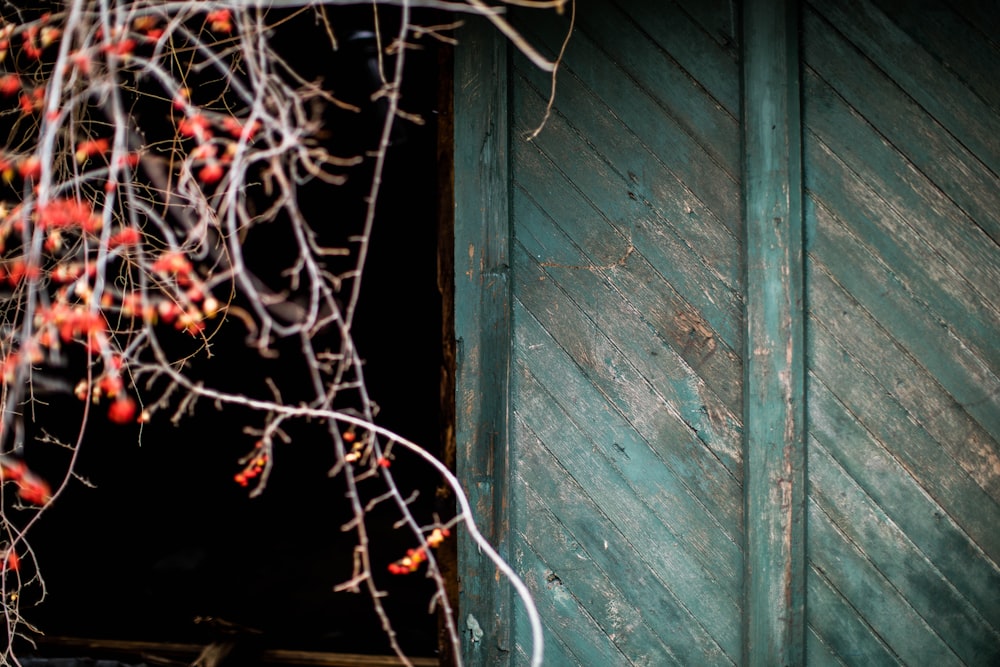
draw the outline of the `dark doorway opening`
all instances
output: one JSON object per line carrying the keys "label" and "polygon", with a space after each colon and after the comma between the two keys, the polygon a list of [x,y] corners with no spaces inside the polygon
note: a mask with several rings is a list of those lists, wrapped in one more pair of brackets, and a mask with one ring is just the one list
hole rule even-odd
{"label": "dark doorway opening", "polygon": [[[389,644],[365,594],[335,593],[332,588],[351,576],[354,538],[340,529],[350,518],[342,480],[326,475],[335,460],[328,444],[311,443],[312,424],[288,429],[292,442],[276,449],[274,473],[264,494],[254,499],[232,481],[249,439],[240,429],[248,412],[202,404],[175,426],[160,419],[144,429],[138,446],[135,431],[94,420],[81,450],[79,471],[89,484],[73,484],[30,533],[30,540],[46,583],[47,597],[40,606],[23,610],[25,618],[48,636],[143,642],[200,644],[217,639],[221,622],[253,629],[254,648],[336,653],[389,654]],[[439,270],[440,254],[448,255],[450,201],[444,202],[439,174],[450,170],[450,157],[439,136],[451,130],[436,121],[449,110],[450,70],[437,42],[422,42],[422,49],[409,52],[403,97],[405,110],[424,118],[423,125],[403,122],[390,150],[354,333],[365,367],[368,390],[380,408],[377,422],[447,459],[442,434],[449,432],[450,372],[442,340],[450,327],[444,313],[450,309],[450,264]],[[329,139],[341,154],[364,153],[365,138],[377,129],[378,106],[370,103],[363,70],[364,41],[351,44],[348,36],[371,24],[371,10],[330,12],[342,48],[332,61],[322,61],[323,27],[304,14],[282,25],[278,48],[307,79],[322,78],[343,100],[361,106],[364,112],[331,129]],[[386,574],[388,564],[414,545],[408,533],[393,528],[398,517],[387,505],[372,512],[374,566],[401,646],[411,656],[439,655],[438,619],[428,609],[433,586],[422,574],[399,578]],[[194,362],[193,372],[239,384],[262,372],[281,373],[282,359],[262,360],[244,345],[245,331],[231,325],[214,340],[212,359]],[[331,227],[318,232],[335,236],[342,221],[362,216],[369,179],[361,166],[340,189],[307,191],[301,207]],[[399,453],[394,468],[401,489],[420,491],[413,510],[427,520],[435,513],[452,516],[451,500],[436,492],[440,481],[425,467]],[[72,397],[53,400],[38,410],[37,424],[67,440],[81,407]],[[25,455],[40,472],[63,465],[67,453],[54,445],[30,443]],[[261,266],[280,239],[261,236],[248,251]],[[76,653],[81,646],[40,642],[40,654]],[[381,17],[383,31],[392,29],[392,11]],[[249,658],[232,664],[253,665]],[[295,354],[292,346],[279,354]]]}

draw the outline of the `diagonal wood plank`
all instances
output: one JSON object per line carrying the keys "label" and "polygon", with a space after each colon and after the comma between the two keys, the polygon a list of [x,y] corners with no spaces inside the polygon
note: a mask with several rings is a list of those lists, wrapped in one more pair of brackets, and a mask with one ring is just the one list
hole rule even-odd
{"label": "diagonal wood plank", "polygon": [[992,172],[957,139],[945,131],[939,123],[900,89],[879,69],[814,11],[805,11],[804,16],[804,30],[810,37],[803,42],[804,62],[827,82],[921,171],[934,181],[946,194],[983,228],[994,242],[1000,242],[1000,220],[995,216],[1000,207],[1000,190],[996,173]]}
{"label": "diagonal wood plank", "polygon": [[810,559],[816,569],[824,574],[834,588],[839,591],[868,626],[880,637],[903,664],[924,664],[956,667],[963,664],[961,660],[934,630],[927,625],[904,596],[894,589],[866,554],[837,527],[817,504],[814,498],[810,498],[809,507],[810,538],[813,542]]}
{"label": "diagonal wood plank", "polygon": [[[814,441],[810,451],[811,495],[817,506],[858,549],[862,551],[895,590],[904,591],[908,602],[927,624],[966,664],[977,664],[987,658],[999,658],[1000,634],[958,590],[948,582],[929,556],[920,551],[900,528],[862,491],[819,443]],[[949,614],[939,614],[940,608],[948,608]]]}
{"label": "diagonal wood plank", "polygon": [[[600,507],[600,514],[590,512],[590,520],[602,522],[614,527],[640,556],[643,565],[663,574],[697,625],[703,628],[717,645],[730,656],[739,651],[739,634],[733,622],[738,616],[737,602],[725,594],[730,583],[716,577],[714,567],[698,565],[697,551],[691,548],[705,530],[695,525],[691,534],[663,530],[660,523],[667,518],[644,506],[642,499],[628,490],[607,481],[611,478],[604,473],[606,463],[597,458],[580,456],[581,445],[586,444],[586,436],[562,416],[555,412],[549,394],[531,387],[537,382],[525,369],[520,369],[518,375],[524,394],[532,402],[524,405],[525,414],[519,415],[537,436],[536,449],[544,446],[556,459],[569,478],[588,491],[573,501],[589,507]],[[560,512],[559,503],[552,498],[553,512]],[[588,502],[587,498],[594,495],[598,497]]]}
{"label": "diagonal wood plank", "polygon": [[[559,412],[549,414],[550,420],[558,417],[565,428],[571,428],[587,444],[590,460],[600,463],[608,477],[605,493],[634,494],[640,504],[649,506],[642,513],[657,514],[657,508],[670,507],[672,512],[658,519],[673,536],[689,546],[688,557],[703,563],[706,569],[717,573],[717,578],[732,599],[738,599],[738,576],[741,563],[739,549],[731,537],[732,526],[720,522],[712,513],[727,490],[726,477],[703,480],[709,471],[670,453],[664,445],[671,437],[672,419],[652,417],[647,423],[621,420],[628,417],[628,405],[623,415],[610,399],[578,372],[575,361],[562,354],[555,355],[542,324],[524,320],[525,343],[535,347],[530,355],[522,351],[519,359],[544,376],[556,378],[552,392],[544,392]],[[550,424],[535,426],[540,431],[558,436],[559,431]],[[717,494],[698,496],[699,490],[715,488]],[[601,426],[592,426],[598,416],[602,417]],[[559,400],[564,395],[573,396],[573,401]],[[542,392],[536,380],[531,386]],[[635,405],[649,405],[648,400]]]}
{"label": "diagonal wood plank", "polygon": [[876,440],[814,375],[810,375],[810,413],[811,435],[913,542],[934,561],[935,566],[964,597],[968,599],[993,628],[997,628],[1000,615],[994,592],[1000,581],[1000,569],[938,503],[905,470],[902,465],[880,446]]}
{"label": "diagonal wood plank", "polygon": [[918,359],[955,400],[967,410],[988,433],[1000,433],[1000,392],[996,391],[1000,380],[973,351],[946,333],[948,325],[935,316],[901,285],[893,270],[887,266],[855,235],[838,221],[834,214],[812,198],[806,198],[807,216],[814,220],[814,234],[811,252],[823,263],[834,278],[877,321],[892,323],[892,335],[908,353]]}
{"label": "diagonal wood plank", "polygon": [[[868,0],[841,0],[837,2],[818,2],[813,5],[825,19],[899,88],[941,126],[940,134],[947,133],[996,174],[1000,172],[1000,117],[962,81],[933,57]],[[1000,54],[994,54],[990,48],[974,51],[980,59],[994,55],[993,63],[979,61],[973,71],[995,72],[1000,63]],[[916,16],[927,9],[921,8],[910,14]],[[939,32],[942,25],[935,19],[935,27]],[[864,77],[851,77],[862,82]]]}
{"label": "diagonal wood plank", "polygon": [[[812,331],[815,340],[821,337],[830,343],[815,345],[816,369],[825,358],[831,373],[848,365],[860,364],[875,382],[865,382],[865,387],[879,397],[879,419],[886,419],[882,411],[889,411],[889,421],[898,424],[906,440],[927,441],[926,436],[908,434],[923,428],[941,450],[991,497],[992,503],[984,499],[987,509],[1000,501],[1000,445],[938,384],[923,366],[896,343],[889,332],[858,305],[817,262],[810,268],[810,281],[815,288],[811,308],[815,322]],[[833,341],[837,342],[829,355],[822,354]],[[860,411],[867,402],[863,400],[854,405]],[[897,402],[902,411],[890,406]]]}
{"label": "diagonal wood plank", "polygon": [[1000,283],[1000,265],[997,246],[982,229],[945,195],[927,176],[923,174],[810,69],[804,73],[805,96],[812,102],[805,107],[805,122],[808,127],[807,142],[819,141],[896,211],[904,217],[909,228],[899,237],[917,235],[930,247],[931,256],[940,256],[952,270],[958,272],[987,303],[994,294],[988,286]]}

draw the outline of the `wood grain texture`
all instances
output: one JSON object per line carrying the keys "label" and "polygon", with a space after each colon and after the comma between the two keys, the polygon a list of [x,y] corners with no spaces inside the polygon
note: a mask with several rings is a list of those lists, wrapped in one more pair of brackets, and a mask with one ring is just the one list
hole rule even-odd
{"label": "wood grain texture", "polygon": [[[507,394],[510,358],[509,201],[507,60],[507,43],[483,22],[471,22],[459,35],[463,48],[456,50],[454,107],[456,152],[455,157],[455,298],[457,451],[456,470],[463,481],[482,533],[506,556],[509,527],[507,516],[508,469]],[[509,653],[512,630],[510,589],[494,576],[495,566],[460,532],[459,552],[460,626],[466,665],[497,665]]]}
{"label": "wood grain texture", "polygon": [[[543,132],[525,140],[545,113],[551,80],[516,56],[508,63],[495,45],[472,54],[455,97],[471,109],[456,137],[465,195],[457,196],[456,293],[460,318],[459,446],[478,508],[535,594],[546,622],[547,665],[992,665],[1000,662],[1000,230],[1000,122],[995,72],[1000,70],[1000,40],[983,26],[997,17],[995,8],[963,0],[847,0],[635,3],[595,0],[584,5],[559,75],[557,99]],[[495,588],[473,578],[466,596],[477,617],[511,620],[512,632],[491,625],[495,645],[466,646],[476,664],[526,664],[530,648],[524,614]],[[566,17],[531,17],[523,32],[544,53],[555,55],[567,30]]]}
{"label": "wood grain texture", "polygon": [[[558,97],[544,131],[529,142],[522,139],[543,115],[550,84],[548,77],[515,57],[512,84],[511,192],[513,334],[511,408],[516,426],[512,447],[511,525],[516,556],[539,597],[550,639],[558,648],[552,664],[686,664],[731,665],[740,662],[742,595],[742,214],[740,210],[738,121],[716,96],[731,107],[739,89],[738,69],[731,53],[708,35],[682,6],[670,3],[661,9],[687,29],[667,25],[658,8],[605,1],[580,6],[576,30],[559,73]],[[523,33],[548,54],[559,48],[566,23],[530,20]],[[691,76],[694,70],[710,73],[704,86]],[[523,636],[515,630],[515,654]]]}
{"label": "wood grain texture", "polygon": [[744,400],[745,446],[746,581],[744,661],[748,665],[799,665],[805,661],[804,603],[805,587],[805,424],[803,300],[803,264],[801,130],[799,99],[798,24],[796,3],[748,2],[743,6],[744,190],[746,237],[746,319]]}
{"label": "wood grain texture", "polygon": [[1000,401],[1000,304],[995,287],[1000,273],[997,126],[995,73],[1000,64],[998,46],[972,23],[986,11],[984,3],[815,0],[806,5],[803,22],[805,162],[807,245],[809,482],[808,631],[842,664],[920,664],[991,665],[1000,660]]}

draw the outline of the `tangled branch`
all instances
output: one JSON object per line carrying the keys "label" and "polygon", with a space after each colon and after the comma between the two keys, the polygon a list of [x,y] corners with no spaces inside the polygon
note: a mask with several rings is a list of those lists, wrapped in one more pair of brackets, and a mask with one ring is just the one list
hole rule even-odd
{"label": "tangled branch", "polygon": [[[269,42],[276,25],[294,11],[316,11],[325,22],[325,7],[350,1],[260,0],[157,2],[138,0],[70,0],[49,9],[15,9],[0,26],[0,120],[9,138],[0,157],[0,177],[7,186],[0,204],[0,357],[2,361],[0,479],[16,488],[14,505],[37,507],[26,521],[9,511],[9,496],[0,516],[0,591],[8,640],[3,656],[14,660],[14,638],[32,634],[20,611],[32,586],[44,590],[28,540],[32,525],[74,479],[73,467],[91,416],[122,424],[181,418],[198,400],[251,407],[256,421],[246,427],[255,438],[235,479],[253,495],[264,493],[287,422],[321,420],[336,463],[331,473],[345,480],[353,518],[344,528],[356,535],[355,570],[340,589],[367,592],[393,650],[407,664],[373,575],[368,518],[375,505],[394,505],[415,546],[389,568],[396,574],[424,569],[437,587],[431,604],[441,609],[455,655],[460,655],[458,632],[434,549],[462,525],[521,594],[533,629],[533,665],[541,663],[541,627],[527,588],[478,532],[457,478],[421,447],[379,426],[352,331],[386,158],[395,123],[415,121],[400,98],[405,58],[412,41],[428,36],[448,40],[440,28],[415,25],[411,10],[416,7],[485,15],[540,68],[553,68],[504,21],[501,9],[476,0],[378,0],[398,8],[398,31],[378,35],[381,86],[373,96],[385,113],[378,141],[368,155],[333,155],[321,140],[326,108],[350,108],[317,82],[304,80]],[[209,352],[212,335],[226,325],[246,328],[248,345],[267,357],[281,341],[293,341],[308,381],[307,395],[291,399],[272,381],[262,395],[229,392],[188,378],[185,359]],[[33,406],[39,393],[72,390],[85,407],[70,466],[54,490],[24,465],[22,458]],[[330,246],[298,205],[305,184],[339,184],[350,169],[369,162],[372,175],[360,230],[342,245]],[[393,446],[412,450],[453,489],[460,509],[453,518],[421,525],[390,469]],[[271,223],[283,225],[295,243],[276,281],[259,276],[245,254],[244,240],[253,229]],[[546,1],[517,3],[561,8],[562,3]],[[75,373],[76,381],[63,388],[64,378]]]}

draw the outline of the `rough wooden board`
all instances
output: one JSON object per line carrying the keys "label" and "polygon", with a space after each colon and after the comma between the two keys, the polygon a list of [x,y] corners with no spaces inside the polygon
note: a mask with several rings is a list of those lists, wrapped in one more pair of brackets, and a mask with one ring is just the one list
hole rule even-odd
{"label": "rough wooden board", "polygon": [[[630,294],[622,294],[610,284],[611,278],[576,264],[563,266],[531,261],[527,265],[531,274],[539,280],[525,280],[526,289],[556,289],[587,318],[579,320],[584,331],[567,330],[566,340],[577,340],[576,349],[590,355],[588,347],[594,343],[585,332],[592,330],[608,340],[614,351],[609,353],[629,366],[636,379],[651,386],[666,409],[682,421],[736,480],[742,477],[739,417],[732,413],[701,377],[701,369],[690,367],[675,350],[664,344],[653,324],[643,319],[646,304],[636,299],[635,304],[629,301]],[[527,243],[535,251],[524,254],[547,254],[546,248],[563,243],[562,235],[549,236],[546,232],[555,231],[535,207],[518,205],[525,200],[516,197],[514,206],[536,234],[517,242],[528,251]],[[716,386],[724,381],[738,382],[739,376],[733,372],[726,378],[714,378]],[[657,354],[649,354],[650,345],[658,345]],[[602,363],[599,358],[588,363]],[[621,379],[611,378],[617,384]]]}
{"label": "rough wooden board", "polygon": [[[666,642],[671,637],[664,626],[656,633],[646,619],[652,607],[647,600],[655,596],[647,585],[637,589],[629,585],[621,561],[616,568],[604,558],[603,568],[591,554],[601,559],[601,552],[610,549],[601,546],[608,536],[596,537],[597,529],[582,537],[582,542],[550,512],[551,499],[541,497],[531,489],[535,476],[519,479],[525,489],[523,508],[530,520],[517,523],[521,528],[518,535],[535,554],[546,554],[542,559],[549,573],[542,595],[556,597],[568,595],[576,599],[583,610],[631,664],[652,667],[678,663]],[[559,504],[564,515],[577,509],[576,503],[564,502]],[[571,487],[563,492],[568,498]],[[585,518],[594,523],[588,512]]]}
{"label": "rough wooden board", "polygon": [[[660,109],[659,113],[670,117],[716,162],[728,173],[733,180],[737,180],[740,161],[739,146],[728,139],[737,129],[739,110],[726,110],[709,93],[702,82],[691,76],[669,52],[660,48],[640,27],[645,24],[645,13],[659,15],[658,11],[649,12],[633,7],[631,19],[621,11],[610,8],[606,11],[581,13],[578,24],[581,36],[591,39],[606,56],[603,60],[619,67],[619,77],[629,79]],[[731,97],[738,96],[738,69],[731,64],[727,69],[713,74],[727,80]],[[608,95],[607,102],[624,119],[635,118],[623,102]],[[682,41],[691,45],[696,41],[689,38]],[[581,72],[581,79],[588,80],[587,74]]]}
{"label": "rough wooden board", "polygon": [[942,321],[901,284],[891,267],[885,265],[867,245],[836,219],[832,212],[810,197],[806,203],[806,217],[813,221],[814,237],[810,253],[826,267],[831,276],[877,321],[889,324],[894,339],[926,368],[940,385],[990,434],[1000,433],[1000,381],[977,354],[948,333],[949,327],[957,324]]}
{"label": "rough wooden board", "polygon": [[695,20],[709,36],[736,59],[738,59],[739,31],[739,10],[738,3],[728,0],[681,0],[677,3]]}
{"label": "rough wooden board", "polygon": [[[918,209],[895,210],[859,175],[848,169],[819,141],[806,141],[805,156],[811,168],[805,182],[812,198],[820,202],[858,238],[862,239],[877,261],[891,268],[901,290],[911,295],[937,320],[947,324],[954,337],[974,354],[995,374],[1000,372],[1000,356],[997,352],[996,332],[1000,330],[1000,314],[994,296],[984,298],[982,291],[989,291],[984,285],[975,286],[964,279],[958,271],[941,257],[934,245],[925,242],[908,221],[919,220],[922,211]],[[986,246],[982,253],[995,264],[1000,258],[1000,248]]]}
{"label": "rough wooden board", "polygon": [[[923,554],[906,535],[849,477],[846,473],[818,443],[814,441],[810,443],[809,467],[810,475],[810,496],[821,510],[865,556],[939,637],[967,664],[986,664],[1000,658],[1000,634],[944,576],[931,559],[938,553]],[[947,614],[939,613],[942,608],[949,609]]]}
{"label": "rough wooden board", "polygon": [[940,637],[924,621],[920,616],[853,543],[831,521],[812,499],[809,503],[810,561],[844,597],[864,620],[904,664],[925,664],[946,667],[963,665],[961,661]]}
{"label": "rough wooden board", "polygon": [[[561,465],[588,493],[610,521],[595,516],[594,520],[620,531],[640,555],[641,560],[669,578],[669,584],[685,606],[691,609],[692,615],[730,655],[739,650],[739,631],[735,624],[739,610],[732,579],[723,579],[710,564],[701,564],[704,557],[713,557],[725,564],[724,554],[698,554],[705,549],[699,542],[712,527],[694,523],[690,532],[676,530],[680,520],[657,511],[662,506],[658,503],[651,506],[607,473],[608,463],[600,458],[580,456],[578,452],[586,443],[584,435],[561,415],[551,411],[551,405],[541,403],[547,395],[541,394],[531,406],[533,413],[523,417],[557,458]],[[672,524],[675,530],[668,530],[665,522]],[[544,489],[550,495],[552,489]]]}
{"label": "rough wooden board", "polygon": [[[833,587],[822,568],[811,562],[807,577],[807,594],[809,602],[807,616],[810,634],[815,634],[838,659],[836,664],[872,666],[895,666],[904,664],[859,615],[856,609]],[[813,654],[809,653],[810,666],[814,658]]]}
{"label": "rough wooden board", "polygon": [[[813,628],[807,626],[806,635],[806,653],[808,656],[808,664],[812,667],[843,667],[844,663],[839,659],[833,649],[822,640]],[[809,582],[807,579],[807,590],[809,590]]]}
{"label": "rough wooden board", "polygon": [[893,521],[923,553],[927,554],[953,587],[974,606],[993,628],[1000,626],[1000,608],[994,591],[1000,590],[1000,570],[956,522],[905,470],[828,390],[815,376],[810,375],[809,389],[810,399],[809,419],[811,435]]}
{"label": "rough wooden board", "polygon": [[[835,282],[822,264],[812,261],[807,272],[811,289],[810,309],[813,320],[810,326],[815,371],[822,360],[831,373],[854,374],[849,369],[857,367],[872,378],[859,383],[865,388],[853,388],[854,380],[840,381],[848,389],[841,398],[853,393],[858,399],[851,405],[865,421],[899,425],[897,440],[901,443],[925,442],[930,435],[940,453],[927,453],[926,458],[940,461],[947,468],[960,467],[990,497],[981,499],[972,489],[966,491],[978,506],[983,503],[986,525],[1000,525],[1000,516],[993,515],[1000,500],[1000,445],[936,382],[928,371],[893,339],[890,331],[861,308],[858,303]],[[905,445],[917,456],[920,449]],[[833,385],[835,380],[826,374],[826,381]],[[816,341],[825,342],[823,346],[816,347]]]}
{"label": "rough wooden board", "polygon": [[[607,59],[596,55],[582,64],[567,64],[561,75],[567,80],[561,83],[560,100],[563,107],[572,112],[605,106],[610,112],[587,113],[595,125],[615,126],[623,123],[641,139],[649,152],[665,163],[720,220],[734,231],[739,227],[739,199],[728,195],[738,192],[738,160],[735,165],[728,161],[735,159],[733,144],[738,140],[738,123],[720,108],[707,108],[700,110],[719,119],[711,128],[704,128],[696,138],[672,115],[646,93],[641,85]],[[530,81],[536,81],[539,90],[549,90],[548,80],[529,69],[518,69]],[[582,128],[583,136],[606,140],[614,138],[616,134]],[[731,155],[727,158],[712,156],[723,150]],[[581,34],[581,42],[587,42],[587,35]],[[645,174],[636,172],[642,180]]]}
{"label": "rough wooden board", "polygon": [[[618,579],[643,611],[645,621],[658,630],[661,638],[670,642],[670,648],[684,664],[733,664],[705,627],[712,622],[704,615],[697,614],[701,607],[696,599],[693,609],[686,594],[689,587],[682,572],[689,564],[667,551],[672,548],[669,542],[659,542],[653,550],[647,548],[650,533],[634,532],[630,526],[644,524],[640,516],[625,525],[613,520],[617,511],[612,507],[599,507],[589,498],[584,486],[586,479],[578,480],[571,469],[565,468],[556,456],[529,427],[526,421],[519,416],[518,423],[526,435],[528,470],[543,470],[544,488],[558,487],[568,500],[552,510],[560,512],[566,528],[590,547],[589,554],[607,572],[619,572]],[[570,573],[564,576],[583,576]]]}
{"label": "rough wooden board", "polygon": [[[506,518],[507,468],[507,388],[510,342],[509,277],[508,241],[510,236],[508,212],[506,42],[483,22],[472,22],[459,36],[463,48],[456,50],[455,73],[455,228],[455,284],[457,455],[457,474],[463,481],[482,533],[504,554],[508,527]],[[507,584],[492,576],[494,568],[462,530],[459,534],[460,602],[459,626],[462,631],[464,660],[470,665],[494,665],[510,647],[510,593]],[[470,629],[469,618],[486,634],[478,638]]]}
{"label": "rough wooden board", "polygon": [[[908,35],[867,0],[839,0],[814,3],[818,11],[901,90],[923,108],[929,116],[996,174],[1000,172],[1000,116],[956,76],[927,53]],[[979,60],[974,69],[995,75],[1000,62],[998,57],[991,62]],[[976,50],[980,59],[993,55],[990,50]],[[919,14],[922,8],[918,8],[910,14]],[[942,27],[935,21],[938,31]]]}
{"label": "rough wooden board", "polygon": [[803,504],[805,493],[805,420],[803,304],[803,268],[801,130],[799,103],[797,2],[748,1],[743,7],[744,191],[746,242],[746,329],[744,367],[746,593],[744,615],[744,660],[747,665],[797,665],[805,662],[804,600],[805,592],[805,520]]}
{"label": "rough wooden board", "polygon": [[991,106],[993,115],[1000,112],[1000,88],[996,81],[996,64],[1000,57],[1000,49],[961,17],[943,0],[922,0],[916,10],[911,0],[875,0],[874,4],[928,53],[936,61],[933,66],[945,68]]}
{"label": "rough wooden board", "polygon": [[572,652],[575,660],[572,664],[584,665],[588,664],[626,667],[633,664],[610,639],[606,630],[590,615],[571,591],[551,580],[552,568],[515,534],[513,538],[518,568],[532,593],[551,633],[559,638]]}
{"label": "rough wooden board", "polygon": [[[580,388],[601,397],[589,409],[598,410],[606,404],[625,417],[636,431],[653,446],[663,464],[676,472],[678,478],[694,497],[685,498],[683,511],[700,513],[704,507],[725,530],[733,546],[737,544],[740,512],[739,485],[717,456],[684,420],[676,405],[669,404],[602,332],[598,330],[545,279],[530,286],[536,289],[520,291],[518,299],[546,331],[550,333],[572,361],[572,366],[562,363],[548,371],[548,365],[559,359],[552,346],[538,348],[534,351],[519,351],[519,357],[531,360],[532,366],[546,381],[556,387],[581,379],[593,386],[596,392]],[[522,326],[534,326],[526,321]]]}
{"label": "rough wooden board", "polygon": [[[587,146],[583,136],[604,134],[599,128],[587,126],[584,134],[568,126],[554,116],[547,131],[528,146],[518,147],[518,154],[538,165],[527,175],[517,172],[518,183],[533,193],[537,188],[527,181],[538,181],[537,189],[548,189],[554,206],[578,207],[588,201],[592,212],[558,216],[561,227],[580,247],[589,251],[607,253],[603,258],[609,263],[617,262],[626,252],[629,244],[635,246],[661,275],[670,276],[672,286],[683,298],[701,311],[709,325],[733,349],[739,349],[737,341],[741,340],[742,301],[738,289],[740,283],[737,238],[729,232],[690,194],[683,182],[672,177],[655,158],[618,125],[607,137],[618,137],[606,145],[607,159]],[[573,189],[566,190],[559,187],[560,173],[551,165],[571,165],[575,180]],[[549,256],[541,260],[566,264],[559,256]],[[542,150],[549,162],[534,154],[532,150]],[[614,243],[612,233],[622,240]]]}
{"label": "rough wooden board", "polygon": [[1000,7],[995,3],[978,0],[948,0],[949,5],[953,8],[955,12],[964,18],[969,29],[978,32],[990,40],[995,48],[1000,49],[1000,37],[994,27],[1000,24]]}
{"label": "rough wooden board", "polygon": [[829,84],[919,169],[931,179],[990,235],[994,242],[1000,242],[1000,220],[995,213],[1000,210],[1000,192],[997,175],[989,171],[971,152],[949,133],[944,131],[934,118],[896,87],[886,75],[860,54],[819,16],[811,11],[806,11],[803,18],[804,30],[803,50],[805,63]]}
{"label": "rough wooden board", "polygon": [[916,237],[913,241],[930,246],[929,254],[938,257],[979,292],[985,303],[996,299],[996,292],[990,287],[1000,283],[1000,248],[984,233],[983,229],[937,187],[934,182],[922,173],[812,71],[807,69],[804,75],[805,97],[809,102],[804,108],[804,120],[808,130],[804,142],[820,141],[849,169],[906,221],[908,229],[897,237],[901,242]]}
{"label": "rough wooden board", "polygon": [[[655,11],[643,13],[637,27],[659,48],[668,53],[689,76],[708,92],[735,120],[740,117],[739,81],[739,62],[729,43],[729,49],[716,41],[720,35],[714,36],[705,31],[679,4],[672,2],[659,2]],[[727,22],[732,18],[727,6],[723,20]],[[618,3],[620,7],[628,7],[628,1]]]}

